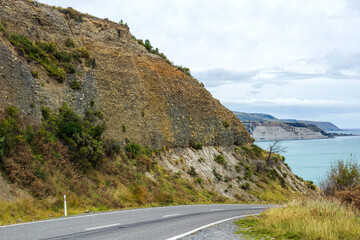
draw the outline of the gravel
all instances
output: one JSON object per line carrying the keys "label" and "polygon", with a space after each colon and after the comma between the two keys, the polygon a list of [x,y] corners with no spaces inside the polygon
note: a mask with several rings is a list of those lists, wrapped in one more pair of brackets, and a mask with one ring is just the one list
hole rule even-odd
{"label": "gravel", "polygon": [[240,234],[234,234],[235,230],[236,232],[238,228],[238,226],[234,224],[234,220],[230,220],[201,230],[185,237],[179,239],[184,240],[237,240],[242,239]]}

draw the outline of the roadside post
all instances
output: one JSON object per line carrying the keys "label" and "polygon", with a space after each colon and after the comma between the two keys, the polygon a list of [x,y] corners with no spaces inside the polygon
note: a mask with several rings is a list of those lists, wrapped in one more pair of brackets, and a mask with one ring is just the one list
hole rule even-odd
{"label": "roadside post", "polygon": [[64,215],[67,216],[67,210],[66,199],[66,195],[64,195]]}

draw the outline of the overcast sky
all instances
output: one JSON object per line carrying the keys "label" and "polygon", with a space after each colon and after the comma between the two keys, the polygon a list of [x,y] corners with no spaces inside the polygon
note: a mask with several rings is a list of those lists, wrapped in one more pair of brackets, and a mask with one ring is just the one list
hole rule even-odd
{"label": "overcast sky", "polygon": [[330,121],[342,128],[360,128],[360,6],[359,0],[205,0],[109,0],[105,1],[85,0],[41,0],[40,2],[63,7],[70,6],[80,11],[118,22],[122,19],[128,24],[132,33],[138,38],[147,39],[177,65],[183,65],[190,68],[193,75],[200,81],[204,83],[206,88],[229,109],[237,111],[269,113],[279,118],[289,118]]}

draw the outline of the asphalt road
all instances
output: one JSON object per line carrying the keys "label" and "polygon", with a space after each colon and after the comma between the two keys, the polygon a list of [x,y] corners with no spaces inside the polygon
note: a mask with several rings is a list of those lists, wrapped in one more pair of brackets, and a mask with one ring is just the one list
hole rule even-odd
{"label": "asphalt road", "polygon": [[0,240],[13,240],[17,239],[21,240],[40,239],[97,239],[140,239],[144,240],[153,239],[159,240],[164,239],[174,239],[189,232],[213,223],[232,218],[259,213],[267,208],[272,207],[268,205],[217,204],[212,205],[199,205],[177,206],[138,209],[89,214],[63,218],[58,218],[49,220],[4,226],[0,226]]}

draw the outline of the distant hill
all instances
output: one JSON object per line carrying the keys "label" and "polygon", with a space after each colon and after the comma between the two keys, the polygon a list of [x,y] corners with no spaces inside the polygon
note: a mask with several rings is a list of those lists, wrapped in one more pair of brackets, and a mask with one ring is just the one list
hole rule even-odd
{"label": "distant hill", "polygon": [[235,112],[236,111],[232,112],[242,121],[269,121],[280,122],[281,120],[273,116],[268,114],[258,113],[253,113]]}
{"label": "distant hill", "polygon": [[337,126],[330,122],[312,121],[305,120],[289,119],[279,119],[273,116],[268,114],[258,113],[250,113],[238,112],[234,112],[235,115],[242,121],[266,121],[273,122],[294,123],[304,123],[308,125],[314,125],[324,131],[336,131],[341,129],[337,127]]}
{"label": "distant hill", "polygon": [[325,131],[337,131],[341,129],[337,127],[337,126],[330,122],[311,121],[305,120],[287,119],[286,119],[281,119],[281,121],[286,122],[294,122],[303,123],[311,125],[314,125]]}

